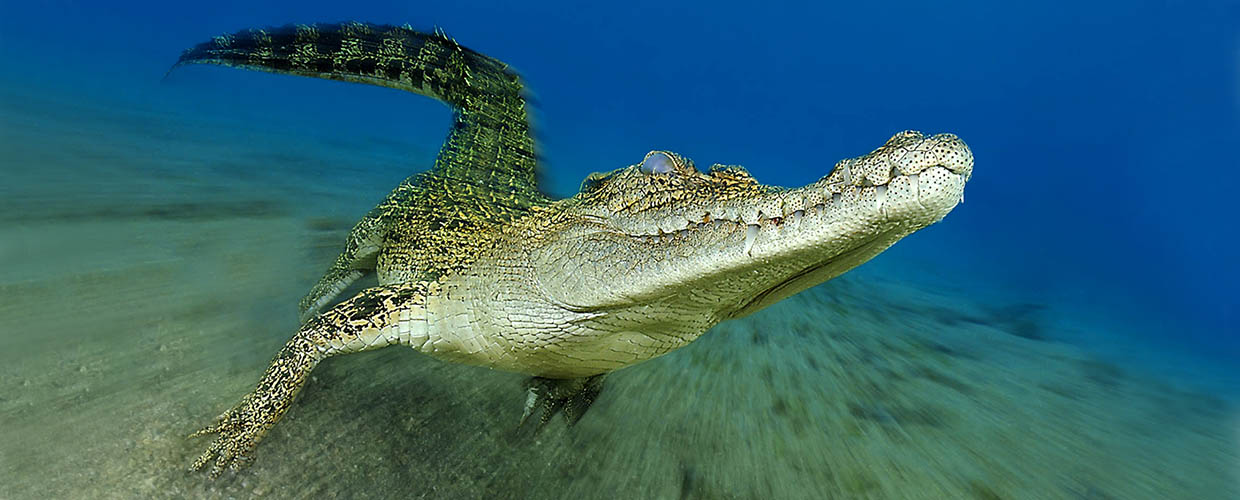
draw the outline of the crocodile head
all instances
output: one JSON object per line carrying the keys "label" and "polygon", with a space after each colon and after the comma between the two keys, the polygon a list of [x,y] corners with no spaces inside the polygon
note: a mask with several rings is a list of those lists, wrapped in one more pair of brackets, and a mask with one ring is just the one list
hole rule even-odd
{"label": "crocodile head", "polygon": [[939,221],[962,200],[964,185],[972,173],[973,155],[958,137],[946,133],[929,137],[912,131],[899,133],[870,154],[838,162],[826,177],[803,187],[791,189],[762,185],[742,168],[716,165],[703,174],[688,160],[670,152],[650,152],[641,163],[605,174],[590,175],[579,194],[548,208],[562,223],[541,242],[533,256],[539,287],[556,302],[575,311],[622,314],[629,328],[691,332],[727,319],[747,315],[856,267],[910,233]]}

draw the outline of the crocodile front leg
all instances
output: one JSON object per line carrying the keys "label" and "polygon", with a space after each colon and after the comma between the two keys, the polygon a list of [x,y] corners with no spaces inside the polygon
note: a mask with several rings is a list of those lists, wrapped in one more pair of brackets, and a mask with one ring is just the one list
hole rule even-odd
{"label": "crocodile front leg", "polygon": [[414,339],[423,338],[426,330],[425,305],[431,284],[416,282],[367,289],[305,323],[276,356],[255,389],[232,408],[218,417],[214,423],[194,433],[190,437],[218,433],[216,439],[191,467],[197,471],[212,462],[211,477],[218,477],[225,468],[236,469],[252,461],[252,452],[264,435],[286,412],[305,383],[314,367],[322,360],[333,355],[365,351],[395,344],[412,345]]}
{"label": "crocodile front leg", "polygon": [[192,470],[199,470],[214,459],[214,464],[210,474],[212,478],[218,477],[225,467],[236,469],[252,461],[251,452],[264,435],[285,413],[304,384],[310,372],[323,357],[310,337],[299,332],[278,354],[256,388],[232,408],[219,416],[214,423],[190,435],[194,437],[210,434],[220,434],[192,466]]}
{"label": "crocodile front leg", "polygon": [[349,233],[344,247],[334,262],[316,284],[299,302],[300,322],[305,323],[315,316],[321,308],[330,302],[356,280],[375,269],[376,258],[386,233],[386,212],[375,209],[358,221]]}

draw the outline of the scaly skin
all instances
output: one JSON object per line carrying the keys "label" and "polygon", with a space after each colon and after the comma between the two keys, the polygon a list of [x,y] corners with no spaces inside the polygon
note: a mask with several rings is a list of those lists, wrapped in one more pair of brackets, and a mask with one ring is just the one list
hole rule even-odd
{"label": "scaly skin", "polygon": [[[301,303],[303,325],[276,358],[254,391],[199,434],[220,434],[193,467],[213,463],[212,476],[247,463],[256,444],[289,407],[316,363],[329,356],[400,344],[437,358],[531,375],[523,421],[541,408],[541,424],[562,409],[570,424],[580,418],[602,389],[606,373],[683,348],[719,321],[744,316],[860,265],[905,236],[942,219],[961,199],[974,162],[970,151],[956,136],[900,132],[870,154],[837,163],[826,178],[794,190],[761,185],[742,168],[716,165],[704,173],[676,153],[655,151],[637,164],[587,178],[577,196],[555,201],[540,193],[521,80],[503,64],[466,48],[441,34],[423,34],[410,29],[351,23],[253,30],[220,37],[188,50],[177,64],[207,63],[380,85],[434,97],[454,107],[454,124],[433,169],[406,180],[353,228],[339,257]],[[317,315],[348,284],[374,270],[380,284]]]}

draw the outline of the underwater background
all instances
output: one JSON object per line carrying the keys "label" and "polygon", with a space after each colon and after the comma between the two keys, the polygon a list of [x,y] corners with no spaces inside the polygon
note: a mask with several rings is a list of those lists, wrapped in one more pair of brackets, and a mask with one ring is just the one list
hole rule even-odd
{"label": "underwater background", "polygon": [[[424,497],[429,498],[1240,498],[1240,374],[1236,194],[1240,179],[1240,2],[1164,2],[623,2],[614,4],[493,2],[4,2],[0,10],[0,498]],[[962,206],[860,268],[745,319],[724,323],[681,351],[616,372],[591,412],[573,429],[556,420],[535,437],[517,432],[524,377],[435,361],[404,349],[387,349],[323,362],[289,414],[258,447],[255,466],[213,480],[185,470],[210,440],[185,438],[248,391],[297,324],[295,304],[336,254],[350,225],[407,175],[429,167],[449,126],[449,109],[427,98],[375,87],[198,65],[166,73],[182,50],[213,36],[252,27],[347,20],[443,29],[462,44],[513,65],[533,92],[546,190],[568,197],[588,174],[635,164],[652,148],[680,152],[698,163],[744,164],[763,183],[797,187],[820,178],[840,159],[868,153],[901,129],[956,133],[972,147],[977,163]]]}

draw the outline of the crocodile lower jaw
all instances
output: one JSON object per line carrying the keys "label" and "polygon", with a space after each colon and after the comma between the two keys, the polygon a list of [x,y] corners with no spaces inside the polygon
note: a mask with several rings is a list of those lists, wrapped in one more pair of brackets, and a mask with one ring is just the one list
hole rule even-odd
{"label": "crocodile lower jaw", "polygon": [[812,287],[841,274],[856,265],[857,261],[865,261],[887,248],[902,236],[896,236],[897,231],[888,231],[864,241],[832,258],[810,267],[754,295],[752,299],[735,311],[728,314],[726,319],[744,317],[796,293]]}

